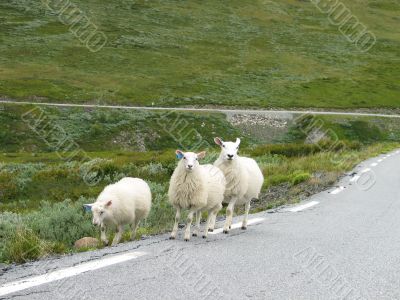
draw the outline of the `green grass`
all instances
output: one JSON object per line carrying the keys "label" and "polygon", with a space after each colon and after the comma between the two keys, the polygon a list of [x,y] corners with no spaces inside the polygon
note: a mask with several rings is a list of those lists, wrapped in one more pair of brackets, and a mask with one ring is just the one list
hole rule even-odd
{"label": "green grass", "polygon": [[279,1],[248,0],[218,1],[179,1],[175,0],[137,1],[118,0],[111,3],[105,0],[89,1],[77,0],[73,1],[107,36],[108,42],[102,50],[93,54],[53,15],[39,1],[26,0],[22,1],[3,1],[0,5],[0,95],[17,99],[32,99],[56,102],[91,103],[172,106],[202,105],[275,107],[372,108],[398,108],[400,92],[398,67],[400,40],[400,30],[398,25],[399,3],[392,0],[341,1],[377,36],[377,43],[368,53],[362,53],[342,35],[310,1],[283,0]]}
{"label": "green grass", "polygon": [[[296,123],[291,124],[277,144],[259,144],[252,136],[244,136],[242,132],[227,121],[225,115],[217,113],[171,113],[119,110],[64,108],[46,108],[42,111],[31,105],[5,105],[0,112],[0,124],[2,128],[0,135],[0,262],[24,262],[49,255],[74,252],[74,241],[85,236],[99,237],[99,230],[91,225],[91,215],[83,211],[82,204],[92,202],[105,186],[127,176],[144,178],[150,185],[153,193],[153,207],[147,220],[141,224],[137,237],[165,232],[171,229],[174,212],[167,200],[167,190],[170,177],[176,165],[175,148],[187,149],[201,139],[210,143],[201,145],[208,151],[204,163],[212,163],[218,156],[218,147],[212,144],[213,137],[218,134],[228,140],[239,136],[244,139],[240,149],[241,155],[253,157],[259,164],[265,176],[262,194],[259,201],[254,202],[252,213],[289,203],[295,203],[304,197],[322,190],[333,184],[343,172],[350,171],[359,161],[400,146],[400,120],[379,118],[336,116],[332,117],[318,116],[304,116]],[[74,155],[70,152],[54,152],[58,149],[46,142],[61,136],[64,131],[86,154],[98,175],[99,183],[93,186],[86,185],[81,176],[82,154]],[[316,143],[307,143],[307,136],[314,132],[316,123],[321,125],[317,131],[323,137]],[[124,235],[124,240],[130,239],[127,231]],[[271,191],[278,191],[272,198]],[[244,208],[237,207],[237,214]],[[110,241],[113,233],[109,231]]]}
{"label": "green grass", "polygon": [[[55,151],[54,143],[46,143],[46,140],[62,136],[63,132],[67,133],[69,138],[73,139],[81,149],[92,152],[111,151],[138,151],[172,149],[180,146],[184,150],[196,145],[203,147],[208,145],[201,140],[211,143],[216,135],[223,133],[226,138],[234,138],[242,134],[226,120],[226,116],[220,113],[207,113],[157,112],[130,110],[52,108],[48,107],[39,107],[28,105],[4,105],[0,112],[0,151],[7,152],[44,152]],[[245,143],[253,141],[251,137],[247,136]]]}
{"label": "green grass", "polygon": [[[79,162],[66,162],[61,159],[44,160],[39,163],[40,157],[36,157],[36,162],[30,162],[30,154],[18,153],[13,155],[14,162],[2,162],[0,174],[0,189],[2,193],[2,201],[0,207],[0,262],[22,262],[51,254],[71,252],[75,241],[84,236],[98,236],[98,230],[90,224],[90,214],[83,212],[82,203],[91,203],[105,186],[125,176],[144,177],[150,185],[153,193],[153,206],[149,217],[141,226],[137,236],[161,233],[171,229],[174,213],[167,200],[167,190],[170,177],[176,164],[173,150],[167,150],[163,152],[150,152],[143,158],[140,153],[127,153],[123,155],[113,152],[89,153],[97,162],[97,167],[104,176],[97,186],[87,186],[80,177]],[[296,146],[291,147],[299,152],[288,155],[282,154],[273,154],[268,150],[271,146],[243,147],[242,153],[254,157],[258,162],[265,176],[263,194],[272,188],[282,185],[289,186],[289,198],[265,199],[254,207],[254,212],[284,204],[298,201],[299,194],[333,184],[342,173],[351,169],[359,162],[367,158],[400,146],[396,144],[380,143],[368,146],[349,147],[337,150],[328,147],[306,154],[302,154],[303,149]],[[205,162],[212,162],[219,155],[215,151],[209,153]],[[280,145],[282,151],[292,145]],[[273,146],[274,150],[279,153],[278,146]],[[128,240],[128,233],[123,237]]]}

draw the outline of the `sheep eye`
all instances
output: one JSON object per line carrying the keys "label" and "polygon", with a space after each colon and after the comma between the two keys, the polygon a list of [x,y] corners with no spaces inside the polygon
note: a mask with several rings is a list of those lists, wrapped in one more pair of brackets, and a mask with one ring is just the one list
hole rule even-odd
{"label": "sheep eye", "polygon": [[186,160],[186,157],[183,158]]}
{"label": "sheep eye", "polygon": [[104,211],[102,211],[101,210],[100,215],[103,215],[104,213]]}
{"label": "sheep eye", "polygon": [[225,145],[221,145],[224,147],[225,149]]}

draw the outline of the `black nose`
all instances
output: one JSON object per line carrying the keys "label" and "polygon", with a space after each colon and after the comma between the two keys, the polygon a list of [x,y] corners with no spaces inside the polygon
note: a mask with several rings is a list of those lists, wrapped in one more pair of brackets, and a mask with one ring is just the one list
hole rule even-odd
{"label": "black nose", "polygon": [[234,155],[228,154],[228,156],[227,154],[228,158],[233,158]]}
{"label": "black nose", "polygon": [[188,168],[192,168],[194,166],[192,165],[188,165]]}

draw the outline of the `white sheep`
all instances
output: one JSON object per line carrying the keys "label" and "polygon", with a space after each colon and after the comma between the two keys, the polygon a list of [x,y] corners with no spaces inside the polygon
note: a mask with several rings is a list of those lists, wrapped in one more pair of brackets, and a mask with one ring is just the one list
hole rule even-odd
{"label": "white sheep", "polygon": [[106,186],[100,194],[95,202],[91,204],[84,204],[85,210],[91,210],[93,214],[93,224],[101,227],[101,239],[103,243],[108,244],[106,233],[106,227],[114,224],[117,228],[117,232],[112,243],[113,246],[119,243],[123,233],[124,225],[130,225],[132,231],[131,236],[131,240],[135,240],[136,230],[140,221],[148,216],[151,206],[152,197],[150,189],[147,183],[143,179],[126,177],[115,183]]}
{"label": "white sheep", "polygon": [[196,212],[196,227],[193,235],[196,237],[200,229],[201,212],[206,211],[209,213],[203,235],[203,239],[207,237],[208,231],[214,228],[209,225],[214,222],[217,214],[222,207],[222,202],[224,198],[225,184],[225,179],[223,173],[217,168],[212,165],[200,165],[198,159],[205,157],[205,152],[201,152],[197,154],[192,152],[183,152],[177,149],[176,154],[180,160],[171,178],[168,192],[169,200],[176,210],[175,223],[170,238],[175,240],[182,209],[187,209],[189,210],[184,237],[185,241],[189,241],[190,237],[190,227]]}
{"label": "white sheep", "polygon": [[250,209],[250,203],[252,199],[258,199],[264,180],[263,174],[255,160],[237,155],[240,143],[240,139],[238,137],[235,142],[223,142],[221,138],[215,137],[214,142],[221,147],[221,152],[219,158],[215,161],[214,166],[218,167],[224,173],[226,180],[226,186],[224,203],[229,203],[226,212],[226,220],[223,231],[224,233],[228,233],[232,223],[233,212],[235,205],[245,205],[245,214],[242,223],[242,229],[247,229],[248,214]]}

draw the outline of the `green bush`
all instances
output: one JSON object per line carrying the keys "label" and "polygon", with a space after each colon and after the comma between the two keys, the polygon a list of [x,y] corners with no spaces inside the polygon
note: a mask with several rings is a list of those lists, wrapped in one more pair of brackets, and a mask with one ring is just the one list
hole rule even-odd
{"label": "green bush", "polygon": [[24,227],[25,226],[21,226],[16,228],[15,232],[8,239],[5,244],[5,250],[3,260],[6,261],[21,263],[39,258],[49,253],[50,248],[50,244],[40,239],[36,233],[31,230]]}
{"label": "green bush", "polygon": [[0,214],[0,261],[6,261],[8,257],[7,248],[7,241],[15,235],[17,227],[22,225],[22,220],[21,216],[15,213],[7,212],[5,212]]}
{"label": "green bush", "polygon": [[322,149],[320,146],[313,144],[276,144],[272,145],[266,145],[257,147],[249,153],[253,156],[261,156],[266,154],[277,155],[283,155],[289,157],[308,155],[322,151]]}
{"label": "green bush", "polygon": [[82,207],[82,203],[93,201],[82,197],[79,201],[73,203],[68,199],[62,202],[51,204],[47,202],[43,202],[38,210],[29,214],[27,217],[27,225],[44,240],[53,241],[64,244],[67,246],[72,246],[76,240],[86,236],[95,236],[97,232],[91,222],[91,215],[85,213]]}
{"label": "green bush", "polygon": [[324,140],[317,144],[306,144],[302,143],[296,144],[272,144],[259,146],[254,149],[250,151],[250,155],[255,156],[262,156],[267,154],[276,155],[283,155],[287,157],[298,157],[310,155],[321,152],[329,152],[333,151],[337,152],[343,150],[357,150],[361,149],[362,145],[360,142],[351,142],[345,141],[335,142]]}
{"label": "green bush", "polygon": [[174,211],[173,207],[169,204],[168,200],[167,191],[168,186],[159,183],[149,182],[150,187],[152,192],[152,207],[149,215],[145,223],[141,225],[147,228],[151,228],[153,232],[163,232],[171,227],[174,219]]}

